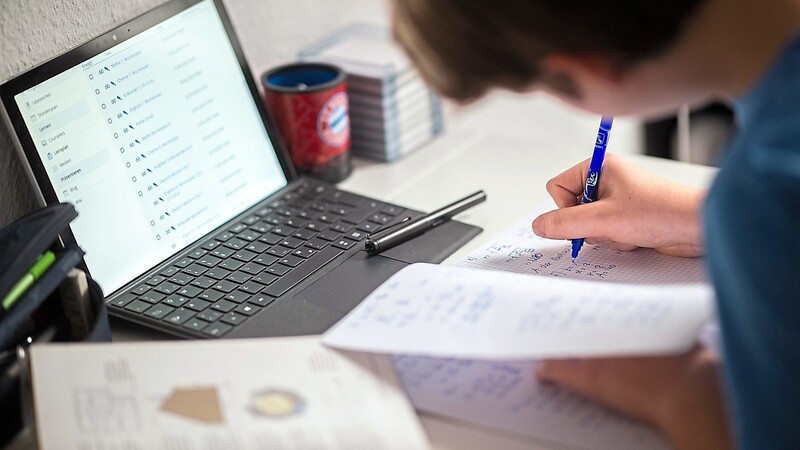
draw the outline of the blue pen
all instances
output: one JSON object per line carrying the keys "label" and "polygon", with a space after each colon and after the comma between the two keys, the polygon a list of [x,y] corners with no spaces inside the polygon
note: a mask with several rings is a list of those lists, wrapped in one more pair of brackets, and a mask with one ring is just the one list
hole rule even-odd
{"label": "blue pen", "polygon": [[[581,200],[581,204],[591,203],[596,200],[599,186],[599,182],[610,132],[613,122],[613,117],[607,116],[602,116],[596,141],[587,176],[586,182]],[[572,239],[572,260],[575,261],[584,242],[584,238]]]}

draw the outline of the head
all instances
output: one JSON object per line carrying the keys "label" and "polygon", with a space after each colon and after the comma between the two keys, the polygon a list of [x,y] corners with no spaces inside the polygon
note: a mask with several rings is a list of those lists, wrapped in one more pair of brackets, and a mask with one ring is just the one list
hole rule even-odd
{"label": "head", "polygon": [[639,70],[668,53],[704,0],[676,0],[669,2],[646,0],[495,0],[393,0],[393,29],[396,37],[432,87],[444,95],[460,101],[470,101],[497,87],[522,92],[541,90],[588,111],[615,114],[661,111],[676,106],[656,104],[672,98],[667,95],[648,96],[647,84],[659,83],[656,71]]}

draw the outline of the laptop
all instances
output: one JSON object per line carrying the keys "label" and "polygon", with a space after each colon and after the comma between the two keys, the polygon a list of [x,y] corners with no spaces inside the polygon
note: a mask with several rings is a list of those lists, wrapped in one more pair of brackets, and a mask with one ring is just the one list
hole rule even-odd
{"label": "laptop", "polygon": [[454,220],[377,256],[368,256],[363,247],[364,236],[420,212],[348,192],[297,174],[266,112],[221,0],[174,0],[0,85],[1,112],[42,205],[71,201],[80,214],[61,240],[79,245],[86,251],[85,269],[102,286],[111,315],[185,338],[233,338],[317,334],[334,324],[387,278],[406,265],[415,262],[440,262],[481,230]]}

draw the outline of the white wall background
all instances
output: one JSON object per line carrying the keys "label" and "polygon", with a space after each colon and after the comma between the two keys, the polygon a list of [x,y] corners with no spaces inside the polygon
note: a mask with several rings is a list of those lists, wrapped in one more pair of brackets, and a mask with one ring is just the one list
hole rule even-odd
{"label": "white wall background", "polygon": [[[0,0],[0,83],[100,34],[164,2],[164,0]],[[293,60],[300,49],[337,29],[354,22],[387,24],[386,0],[224,0],[255,77],[270,67]],[[5,127],[0,127],[0,227],[35,208],[36,202]]]}

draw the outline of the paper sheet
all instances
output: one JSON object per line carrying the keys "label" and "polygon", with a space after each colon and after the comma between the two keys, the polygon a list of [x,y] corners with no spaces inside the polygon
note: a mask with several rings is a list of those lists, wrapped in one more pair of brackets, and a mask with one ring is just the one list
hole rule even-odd
{"label": "paper sheet", "polygon": [[395,356],[395,365],[411,400],[418,409],[510,432],[520,437],[547,440],[572,448],[600,450],[636,450],[669,448],[665,440],[648,426],[620,415],[568,390],[554,386],[538,384],[533,376],[534,362],[503,362],[445,359],[405,356]]}
{"label": "paper sheet", "polygon": [[104,344],[36,345],[31,350],[33,389],[40,449],[161,449],[204,450],[341,448],[346,449],[428,449],[424,433],[407,399],[401,390],[390,358],[376,355],[341,353],[322,347],[317,337],[251,340]]}
{"label": "paper sheet", "polygon": [[682,258],[667,256],[650,249],[640,249],[630,252],[619,252],[600,244],[591,245],[585,243],[575,263],[571,259],[571,245],[570,241],[544,239],[534,234],[531,227],[534,218],[543,213],[557,208],[553,202],[544,202],[487,244],[470,254],[456,265],[461,266],[536,275],[618,283],[656,285],[689,285],[708,284],[703,258]]}
{"label": "paper sheet", "polygon": [[544,277],[426,264],[414,264],[403,269],[388,280],[323,336],[323,343],[337,348],[380,353],[505,360],[562,357],[677,353],[686,350],[695,342],[698,330],[712,315],[711,290],[706,286],[661,286],[657,289],[642,285],[625,285],[550,277]]}

